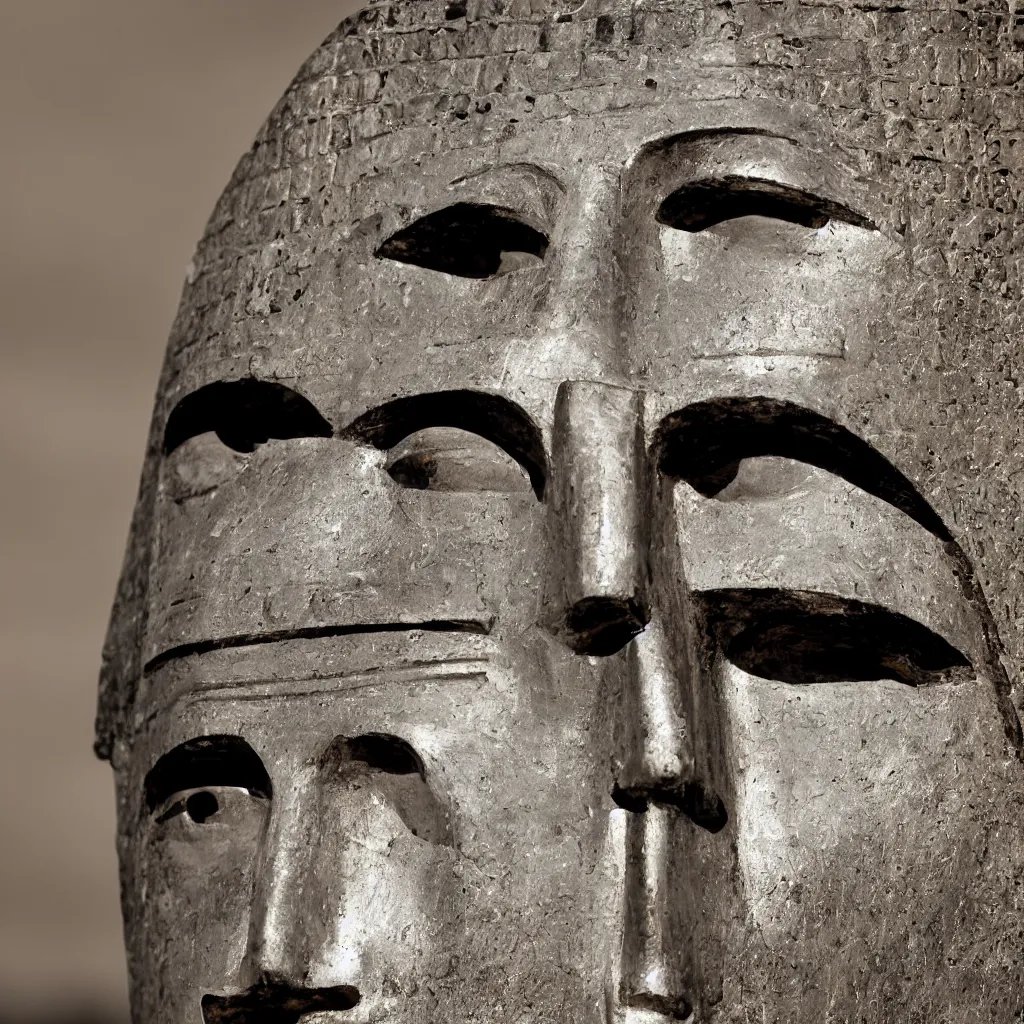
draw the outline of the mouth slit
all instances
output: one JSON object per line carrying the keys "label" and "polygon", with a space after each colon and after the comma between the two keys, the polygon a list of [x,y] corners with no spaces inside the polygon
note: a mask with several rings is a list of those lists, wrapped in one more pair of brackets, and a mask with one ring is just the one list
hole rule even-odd
{"label": "mouth slit", "polygon": [[205,995],[201,1003],[204,1024],[295,1024],[306,1015],[325,1012],[342,1012],[350,1010],[358,1004],[361,997],[357,988],[349,986],[304,990],[281,986],[259,985],[237,995],[227,996]]}

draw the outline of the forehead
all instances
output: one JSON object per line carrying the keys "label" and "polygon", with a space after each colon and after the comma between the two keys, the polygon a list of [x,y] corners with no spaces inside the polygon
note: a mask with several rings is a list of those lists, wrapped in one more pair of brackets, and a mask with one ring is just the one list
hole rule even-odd
{"label": "forehead", "polygon": [[[676,96],[623,111],[578,112],[525,125],[485,115],[474,139],[434,138],[428,147],[418,126],[384,135],[370,168],[351,150],[316,161],[323,180],[314,190],[296,167],[281,167],[273,194],[254,201],[255,182],[228,190],[219,215],[224,226],[201,244],[172,339],[158,411],[159,422],[182,397],[211,382],[251,376],[286,381],[314,404],[337,429],[394,396],[464,388],[504,393],[521,404],[542,427],[548,427],[558,383],[571,379],[634,380],[645,390],[667,392],[654,416],[713,394],[749,391],[738,379],[752,374],[780,396],[827,404],[834,378],[861,368],[857,318],[834,310],[824,295],[811,296],[805,335],[815,314],[832,321],[820,344],[790,338],[764,348],[775,357],[769,366],[703,361],[696,384],[691,356],[730,356],[709,338],[707,351],[691,351],[693,338],[676,338],[678,332],[716,333],[715,323],[689,324],[683,308],[662,309],[657,328],[677,352],[669,382],[651,368],[650,344],[639,327],[600,325],[607,338],[580,340],[589,328],[578,317],[591,300],[587,279],[633,294],[637,305],[654,305],[675,281],[652,281],[644,263],[701,258],[699,250],[661,252],[654,216],[661,199],[686,181],[731,174],[777,181],[862,210],[883,229],[841,256],[861,312],[878,299],[879,270],[895,259],[884,189],[848,136],[820,108],[775,99],[705,100]],[[552,245],[547,268],[480,282],[375,257],[381,242],[425,214],[466,201],[501,205],[542,226]],[[689,283],[703,293],[692,305],[737,309],[750,301],[741,288],[722,289],[713,276],[732,266],[737,285],[750,268],[717,252],[706,254],[707,279]],[[847,292],[835,259],[801,272],[803,288],[814,278]],[[792,305],[793,282],[779,265],[758,284]],[[847,367],[835,364],[845,350]]]}
{"label": "forehead", "polygon": [[603,680],[553,651],[557,665],[534,657],[526,664],[488,637],[437,635],[411,630],[396,634],[368,634],[283,642],[210,652],[168,664],[145,677],[135,703],[133,729],[144,756],[133,761],[143,771],[155,757],[198,735],[239,734],[255,748],[281,758],[291,752],[301,760],[321,753],[335,736],[385,733],[402,737],[428,760],[458,760],[460,752],[472,761],[510,747],[540,751],[559,747],[558,761],[579,753],[578,733],[605,720]]}
{"label": "forehead", "polygon": [[[547,428],[558,381],[632,375],[651,391],[671,372],[662,411],[718,393],[764,393],[805,401],[842,421],[861,397],[836,402],[835,391],[872,329],[819,295],[791,315],[804,338],[762,347],[776,357],[768,367],[704,362],[692,388],[678,386],[693,375],[694,360],[660,358],[639,338],[623,368],[557,329],[557,313],[589,302],[566,273],[509,275],[487,282],[461,280],[373,258],[377,245],[418,216],[465,199],[547,212],[553,252],[578,246],[579,217],[594,213],[640,225],[678,177],[733,173],[783,180],[863,210],[890,236],[906,214],[900,207],[922,170],[904,160],[907,139],[892,136],[892,103],[850,84],[851,79],[912,79],[935,60],[925,42],[940,35],[944,49],[965,45],[967,29],[958,18],[821,8],[805,19],[751,5],[734,14],[594,2],[575,7],[521,2],[462,4],[421,0],[372,7],[342,25],[305,66],[236,173],[200,245],[170,348],[157,423],[182,396],[214,380],[253,375],[290,382],[339,428],[390,396],[466,387],[505,392]],[[845,252],[846,276],[860,281],[859,310],[878,307],[877,296],[862,293],[873,278],[907,295],[878,245],[868,258]],[[744,308],[752,295],[713,287],[721,267],[711,267],[691,304]],[[689,332],[736,334],[740,321],[697,322],[670,306],[659,317]],[[608,237],[592,240],[591,260],[620,264],[627,279],[638,261]],[[933,111],[921,111],[911,149],[935,150]],[[816,275],[776,274],[776,297],[791,296]],[[648,310],[659,303],[653,281],[632,281]],[[659,161],[657,140],[687,138]],[[793,50],[799,50],[800,74],[784,84]],[[835,266],[816,276],[842,291]],[[732,132],[739,144],[722,151],[723,134]],[[730,355],[719,341],[702,354]],[[829,338],[813,339],[822,321]]]}

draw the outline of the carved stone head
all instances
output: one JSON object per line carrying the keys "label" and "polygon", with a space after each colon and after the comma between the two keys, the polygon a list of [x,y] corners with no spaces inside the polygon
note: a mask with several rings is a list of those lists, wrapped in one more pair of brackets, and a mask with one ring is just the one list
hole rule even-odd
{"label": "carved stone head", "polygon": [[196,252],[169,346],[102,682],[97,748],[116,768],[126,930],[137,1024],[659,1024],[693,1022],[1006,1022],[1024,1012],[1024,766],[1016,702],[1023,663],[1020,374],[1024,20],[1003,4],[783,4],[770,0],[397,0],[346,20],[306,64],[235,173]]}

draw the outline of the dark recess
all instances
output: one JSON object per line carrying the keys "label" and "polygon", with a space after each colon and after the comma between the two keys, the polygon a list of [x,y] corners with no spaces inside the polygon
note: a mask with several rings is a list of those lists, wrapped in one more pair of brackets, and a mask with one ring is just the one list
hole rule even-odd
{"label": "dark recess", "polygon": [[342,432],[342,436],[372,444],[379,449],[388,450],[415,432],[432,427],[453,427],[477,434],[499,446],[524,468],[538,498],[543,499],[547,475],[547,459],[540,431],[523,408],[501,396],[466,389],[423,394],[397,399],[372,409],[355,420]]}
{"label": "dark recess", "polygon": [[177,404],[169,417],[164,434],[164,453],[168,454],[193,437],[213,430],[223,443],[237,451],[247,453],[271,439],[288,439],[302,437],[332,437],[333,428],[307,399],[284,385],[254,378],[245,378],[235,381],[222,381],[209,384],[188,395]]}
{"label": "dark recess", "polygon": [[483,279],[494,276],[500,269],[502,254],[506,252],[526,253],[543,260],[549,244],[545,235],[521,221],[514,211],[488,204],[458,203],[421,218],[387,239],[376,251],[377,258],[389,259],[460,277]]}
{"label": "dark recess", "polygon": [[699,595],[706,619],[722,653],[742,670],[759,677],[799,685],[891,679],[913,687],[948,682],[955,671],[971,668],[967,657],[923,624],[880,606],[816,592],[750,588],[708,591]]}
{"label": "dark recess", "polygon": [[272,792],[271,781],[260,758],[246,741],[237,736],[225,735],[214,735],[192,739],[180,745],[161,757],[147,775],[144,783],[147,807],[152,813],[176,792],[210,786],[219,786],[244,788],[255,795],[270,798]]}
{"label": "dark recess", "polygon": [[205,995],[201,1001],[204,1024],[296,1024],[301,1017],[311,1013],[348,1011],[360,1002],[360,993],[353,986],[341,986],[329,988],[294,988],[285,985],[259,984],[238,995],[229,996]]}
{"label": "dark recess", "polygon": [[364,764],[372,769],[395,775],[417,774],[422,777],[424,773],[421,759],[407,742],[397,737],[385,734],[369,734],[343,741],[342,751],[345,759]]}
{"label": "dark recess", "polygon": [[650,789],[635,788],[625,789],[616,786],[611,795],[617,806],[634,813],[644,813],[652,802],[677,808],[699,827],[713,834],[721,831],[728,824],[728,816],[724,803],[718,795],[708,790],[698,781],[689,781],[678,787],[665,785]]}
{"label": "dark recess", "polygon": [[648,621],[648,616],[639,601],[605,597],[590,597],[577,602],[569,611],[566,619],[567,641],[574,653],[595,656],[609,656],[619,651],[644,629]]}
{"label": "dark recess", "polygon": [[726,221],[747,216],[759,216],[777,219],[811,228],[819,228],[833,220],[872,230],[875,226],[862,215],[841,204],[772,181],[736,176],[725,176],[689,183],[671,194],[661,203],[656,219],[667,226],[690,232],[699,232]]}
{"label": "dark recess", "polygon": [[630,995],[629,1004],[631,1008],[646,1010],[675,1021],[690,1021],[693,1013],[692,1005],[685,999],[681,997],[668,997],[652,993],[644,993],[637,995]]}
{"label": "dark recess", "polygon": [[656,433],[652,448],[659,471],[669,477],[686,481],[705,497],[713,497],[733,480],[742,459],[764,456],[781,456],[826,469],[900,510],[946,543],[952,539],[944,523],[905,475],[866,442],[826,417],[790,402],[764,397],[727,397],[696,403],[665,417]]}

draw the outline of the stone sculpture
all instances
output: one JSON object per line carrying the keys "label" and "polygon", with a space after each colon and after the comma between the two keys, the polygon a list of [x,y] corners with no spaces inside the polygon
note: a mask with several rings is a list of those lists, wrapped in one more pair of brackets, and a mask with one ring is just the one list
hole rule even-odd
{"label": "stone sculpture", "polygon": [[1012,5],[721,0],[397,0],[347,19],[306,64],[237,170],[198,248],[170,343],[101,681],[97,749],[116,769],[125,919],[136,1021],[147,1024],[381,1024],[385,1022],[1014,1022],[1024,1011],[1024,773],[1018,712],[1023,655],[1020,378],[1024,21]]}

